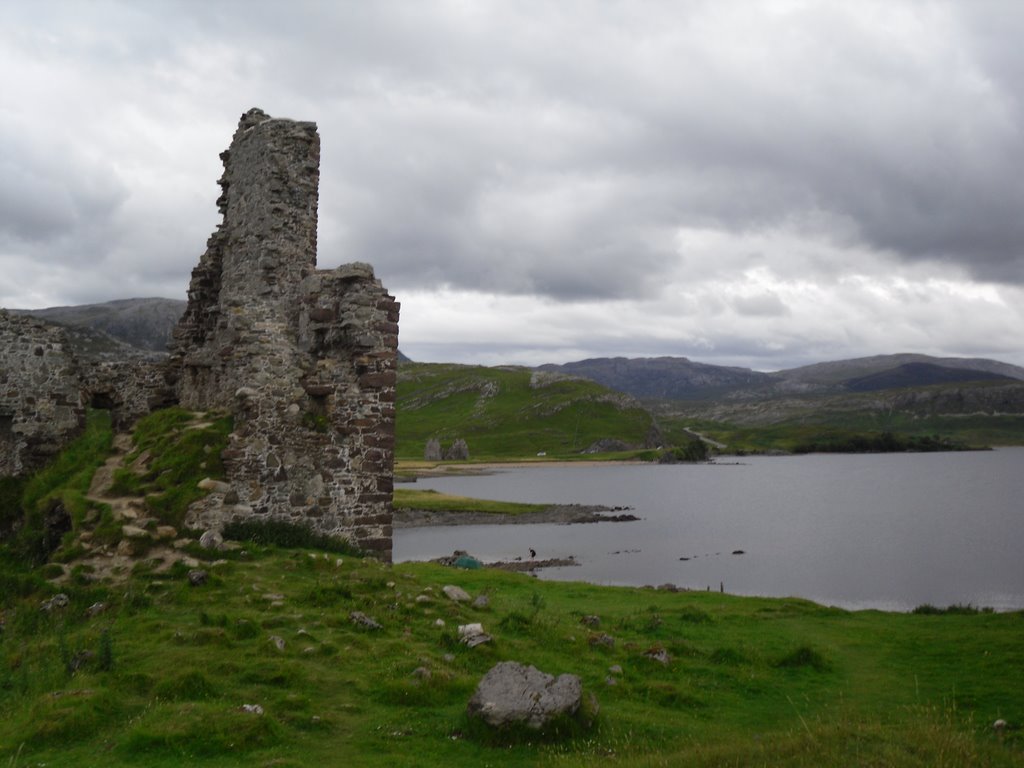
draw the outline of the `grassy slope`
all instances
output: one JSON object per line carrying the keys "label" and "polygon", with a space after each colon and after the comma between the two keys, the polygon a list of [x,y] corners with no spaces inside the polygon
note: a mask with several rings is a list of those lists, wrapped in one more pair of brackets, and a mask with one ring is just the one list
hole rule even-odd
{"label": "grassy slope", "polygon": [[[69,607],[56,615],[39,612],[38,597],[6,602],[6,630],[0,637],[0,765],[126,765],[385,766],[398,765],[720,765],[1023,765],[1024,743],[1016,730],[999,741],[988,726],[999,716],[1019,725],[1024,719],[1024,652],[1019,641],[1024,622],[1022,614],[925,616],[843,612],[796,600],[738,598],[712,593],[673,593],[536,581],[527,576],[422,565],[386,566],[314,553],[254,548],[211,570],[214,576],[205,587],[190,588],[183,570],[155,578],[141,565],[127,586],[74,586]],[[467,738],[464,708],[478,679],[495,662],[514,658],[553,673],[576,672],[601,703],[598,730],[567,744],[497,746]],[[470,651],[453,641],[456,625],[480,620],[496,640]],[[439,591],[447,582],[491,596],[489,609],[452,604]],[[110,670],[100,670],[102,653],[71,675],[65,665],[82,650],[100,651],[104,631],[110,639]],[[580,615],[597,614],[615,647],[592,646]],[[361,609],[385,625],[379,633],[357,628],[346,618]],[[643,650],[665,647],[675,659],[667,668],[642,657]],[[85,619],[84,609],[99,599],[111,606],[96,618]],[[608,667],[622,665],[620,684],[607,687]],[[242,704],[260,704],[263,716],[242,712]],[[426,682],[412,676],[417,666],[432,670]],[[285,639],[284,651],[273,648],[271,635]],[[433,597],[431,604],[413,602],[420,593]]]}
{"label": "grassy slope", "polygon": [[642,445],[653,421],[643,408],[606,401],[618,395],[597,384],[581,380],[560,381],[536,388],[530,388],[531,372],[525,369],[490,368],[441,364],[402,364],[400,371],[397,396],[397,458],[405,460],[422,459],[426,441],[437,437],[445,447],[457,438],[466,439],[472,459],[495,459],[533,456],[542,451],[553,457],[572,456],[601,438],[613,438]]}
{"label": "grassy slope", "polygon": [[694,429],[713,439],[727,444],[729,452],[740,450],[749,451],[781,450],[790,451],[799,444],[831,437],[840,440],[855,434],[875,434],[889,432],[906,437],[928,437],[936,435],[973,446],[995,446],[1024,445],[1024,416],[1007,415],[996,417],[980,415],[948,416],[924,416],[905,413],[874,413],[859,411],[821,411],[811,415],[770,424],[751,424],[676,416],[661,416],[658,421],[668,441],[685,439],[684,426]]}

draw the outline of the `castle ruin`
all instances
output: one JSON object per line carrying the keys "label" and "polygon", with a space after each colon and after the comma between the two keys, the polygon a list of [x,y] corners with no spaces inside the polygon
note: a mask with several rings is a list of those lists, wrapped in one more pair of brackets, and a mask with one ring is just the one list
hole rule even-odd
{"label": "castle ruin", "polygon": [[0,312],[0,349],[8,359],[0,383],[0,474],[21,474],[35,468],[81,430],[86,404],[103,405],[113,410],[115,423],[126,424],[157,406],[175,402],[189,409],[226,411],[234,416],[234,430],[223,454],[226,481],[190,509],[185,524],[197,529],[221,528],[228,522],[253,519],[305,524],[321,533],[339,536],[387,561],[391,555],[395,396],[399,304],[388,294],[367,264],[353,263],[330,270],[316,269],[319,139],[315,123],[273,118],[257,108],[243,114],[228,150],[221,154],[224,166],[218,207],[223,217],[191,277],[186,311],[176,327],[168,360],[79,365],[67,347],[62,329]]}
{"label": "castle ruin", "polygon": [[81,371],[62,328],[28,317],[19,316],[0,310],[0,348],[3,352],[4,363],[0,370],[0,476],[19,476],[38,469],[81,431],[85,418],[85,405],[80,385]]}

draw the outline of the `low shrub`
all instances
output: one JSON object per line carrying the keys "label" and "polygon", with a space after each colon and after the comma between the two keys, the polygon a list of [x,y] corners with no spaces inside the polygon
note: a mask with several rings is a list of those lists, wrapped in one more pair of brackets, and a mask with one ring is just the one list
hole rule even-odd
{"label": "low shrub", "polygon": [[275,520],[249,520],[232,522],[225,526],[223,533],[224,538],[237,541],[249,541],[261,545],[274,545],[286,548],[297,548],[316,549],[354,556],[362,556],[361,552],[344,539],[319,533],[307,526]]}

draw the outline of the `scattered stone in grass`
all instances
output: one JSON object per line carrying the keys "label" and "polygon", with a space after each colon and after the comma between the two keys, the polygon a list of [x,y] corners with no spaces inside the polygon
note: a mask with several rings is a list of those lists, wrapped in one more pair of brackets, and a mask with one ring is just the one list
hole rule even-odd
{"label": "scattered stone in grass", "polygon": [[135,539],[147,539],[151,538],[150,533],[146,530],[136,525],[124,525],[121,529],[122,536],[126,538]]}
{"label": "scattered stone in grass", "polygon": [[219,493],[226,494],[231,491],[231,487],[227,482],[219,481],[209,478],[205,478],[196,483],[199,489],[208,491],[212,493]]}
{"label": "scattered stone in grass", "polygon": [[473,599],[472,606],[477,609],[485,609],[489,607],[489,599],[487,595],[482,594]]}
{"label": "scattered stone in grass", "polygon": [[443,661],[446,663],[450,663],[454,662],[455,658],[454,654],[447,653],[442,656]]}
{"label": "scattered stone in grass", "polygon": [[582,700],[582,683],[577,675],[564,674],[556,678],[535,668],[512,661],[505,661],[496,665],[482,678],[467,707],[468,717],[479,719],[494,728],[523,727],[540,732],[553,721],[574,716],[580,711]]}
{"label": "scattered stone in grass", "polygon": [[446,585],[441,589],[447,597],[454,602],[460,603],[463,602],[469,602],[472,598],[466,591],[460,587],[455,585]]}
{"label": "scattered stone in grass", "polygon": [[392,581],[388,581],[385,586],[390,589],[394,589],[396,586],[396,582]]}
{"label": "scattered stone in grass", "polygon": [[434,626],[441,628],[445,627],[445,622],[443,619],[439,618],[434,621]]}
{"label": "scattered stone in grass", "polygon": [[420,666],[412,671],[412,676],[416,678],[424,681],[429,680],[432,676],[431,671],[427,668],[423,666]]}
{"label": "scattered stone in grass", "polygon": [[377,621],[360,611],[354,611],[349,614],[349,619],[355,624],[371,630],[379,630],[383,628]]}
{"label": "scattered stone in grass", "polygon": [[277,593],[268,593],[263,595],[263,599],[268,601],[273,602],[283,601],[285,597],[283,594]]}
{"label": "scattered stone in grass", "polygon": [[86,609],[85,614],[86,618],[91,618],[104,612],[107,608],[107,604],[102,602],[95,602]]}
{"label": "scattered stone in grass", "polygon": [[610,687],[616,686],[618,683],[617,679],[611,676],[607,676],[605,680],[605,684]]}
{"label": "scattered stone in grass", "polygon": [[666,666],[671,662],[671,656],[664,648],[658,647],[653,647],[643,653],[644,657],[652,660]]}
{"label": "scattered stone in grass", "polygon": [[220,550],[223,549],[223,538],[218,531],[212,529],[204,532],[201,536],[199,542],[201,548],[206,549]]}
{"label": "scattered stone in grass", "polygon": [[591,647],[597,647],[597,646],[609,648],[613,648],[615,644],[615,639],[607,634],[603,633],[598,635],[591,635],[588,641]]}
{"label": "scattered stone in grass", "polygon": [[465,625],[459,625],[458,630],[458,634],[461,642],[471,648],[477,647],[479,645],[491,642],[491,636],[485,633],[481,623],[472,623]]}
{"label": "scattered stone in grass", "polygon": [[279,636],[275,635],[271,635],[269,639],[270,643],[274,646],[277,651],[284,651],[286,646],[285,640]]}
{"label": "scattered stone in grass", "polygon": [[125,557],[134,557],[136,553],[136,549],[131,540],[127,538],[124,538],[119,541],[116,548],[116,554]]}
{"label": "scattered stone in grass", "polygon": [[344,562],[343,558],[337,558],[335,562],[335,567],[340,567],[342,566]]}
{"label": "scattered stone in grass", "polygon": [[600,626],[601,621],[599,616],[595,615],[585,615],[580,618],[580,623],[587,627],[596,628]]}
{"label": "scattered stone in grass", "polygon": [[313,646],[308,646],[302,649],[302,653],[305,655],[310,655],[316,652],[316,648]]}
{"label": "scattered stone in grass", "polygon": [[194,587],[201,586],[207,583],[208,579],[208,574],[205,570],[197,569],[193,569],[188,572],[188,578],[190,585]]}
{"label": "scattered stone in grass", "polygon": [[52,612],[53,610],[62,609],[69,605],[70,600],[67,594],[62,593],[58,593],[51,598],[42,602],[40,605],[40,609],[45,612]]}
{"label": "scattered stone in grass", "polygon": [[175,539],[178,534],[177,530],[172,526],[162,525],[156,527],[155,532],[156,538],[162,540],[168,540]]}
{"label": "scattered stone in grass", "polygon": [[240,707],[242,711],[247,713],[254,714],[260,716],[264,714],[264,711],[261,705],[257,704],[244,704]]}
{"label": "scattered stone in grass", "polygon": [[415,598],[415,602],[419,604],[423,604],[432,602],[432,600],[429,596],[420,594]]}
{"label": "scattered stone in grass", "polygon": [[297,636],[306,637],[311,637],[311,633],[310,633],[304,628],[300,628],[296,633]]}
{"label": "scattered stone in grass", "polygon": [[1004,731],[1007,727],[1007,721],[1004,719],[997,719],[993,724],[993,729],[998,732]]}
{"label": "scattered stone in grass", "polygon": [[623,669],[620,664],[616,664],[610,666],[608,670],[610,674],[619,675],[623,675]]}

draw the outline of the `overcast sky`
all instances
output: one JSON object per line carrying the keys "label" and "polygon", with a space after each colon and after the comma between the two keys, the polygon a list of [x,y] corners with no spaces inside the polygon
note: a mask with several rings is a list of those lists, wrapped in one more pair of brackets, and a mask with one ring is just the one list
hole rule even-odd
{"label": "overcast sky", "polygon": [[191,271],[216,223],[220,158],[242,113],[251,107],[318,124],[322,143],[319,266],[367,260],[402,303],[401,348],[418,361],[540,364],[598,356],[683,355],[699,361],[774,370],[811,362],[901,351],[995,358],[1024,365],[1024,3],[1017,0],[678,0],[674,2],[478,1],[340,2],[7,0],[0,10],[0,307],[40,307],[146,296],[184,297]]}

